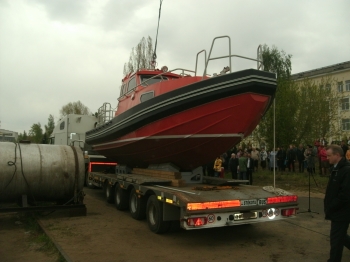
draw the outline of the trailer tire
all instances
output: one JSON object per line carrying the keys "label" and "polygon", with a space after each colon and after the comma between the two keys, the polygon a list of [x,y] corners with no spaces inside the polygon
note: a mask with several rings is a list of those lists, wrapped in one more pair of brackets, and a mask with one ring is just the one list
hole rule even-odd
{"label": "trailer tire", "polygon": [[124,210],[128,209],[128,195],[127,191],[120,187],[120,184],[116,184],[115,187],[115,193],[114,195],[116,208],[119,210]]}
{"label": "trailer tire", "polygon": [[171,221],[164,221],[163,218],[163,203],[157,200],[157,198],[155,195],[151,195],[148,200],[147,203],[146,213],[147,221],[149,227],[151,231],[157,234],[160,234],[165,233],[169,231],[171,225]]}
{"label": "trailer tire", "polygon": [[92,180],[89,179],[89,177],[88,172],[85,172],[85,184],[87,188],[93,189],[96,187],[92,184]]}
{"label": "trailer tire", "polygon": [[115,201],[114,194],[115,192],[113,186],[111,186],[108,182],[107,180],[104,184],[104,188],[106,200],[109,203],[113,203]]}
{"label": "trailer tire", "polygon": [[133,188],[130,193],[129,200],[129,210],[132,217],[133,218],[137,220],[141,220],[145,219],[146,215],[146,201],[145,197],[136,193],[136,189],[134,188]]}

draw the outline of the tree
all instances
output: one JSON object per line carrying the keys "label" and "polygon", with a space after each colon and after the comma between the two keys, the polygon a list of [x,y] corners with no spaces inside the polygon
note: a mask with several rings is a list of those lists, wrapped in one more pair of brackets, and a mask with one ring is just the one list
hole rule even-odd
{"label": "tree", "polygon": [[341,117],[341,112],[339,109],[339,102],[341,98],[341,93],[335,91],[334,85],[336,84],[336,80],[329,78],[324,78],[318,83],[314,82],[313,80],[307,79],[297,83],[299,94],[299,103],[304,110],[299,110],[296,114],[296,118],[298,119],[299,129],[296,130],[296,141],[304,142],[309,142],[313,141],[317,138],[322,138],[331,135],[340,135],[341,131],[341,126],[338,124]]}
{"label": "tree", "polygon": [[43,135],[43,131],[40,123],[36,123],[38,124],[33,124],[30,130],[29,131],[29,138],[31,142],[36,143],[41,143],[42,141]]}
{"label": "tree", "polygon": [[[339,123],[339,102],[340,96],[331,86],[336,82],[334,80],[325,78],[319,84],[309,79],[297,82],[293,81],[290,76],[292,68],[291,55],[286,55],[285,51],[279,51],[276,47],[270,48],[264,45],[262,54],[263,60],[264,70],[276,73],[277,79],[277,90],[275,96],[276,141],[276,146],[288,146],[289,144],[312,143],[315,139],[325,137],[331,133],[338,134],[340,130]],[[273,125],[274,109],[272,105],[252,134],[260,141],[266,141],[270,148],[273,144]]]}
{"label": "tree", "polygon": [[79,101],[75,102],[71,102],[63,106],[59,111],[61,116],[65,116],[69,114],[74,114],[89,115],[90,113],[90,112],[89,108]]}
{"label": "tree", "polygon": [[54,119],[53,115],[50,114],[48,119],[48,123],[49,124],[45,125],[45,134],[48,136],[46,137],[50,137],[50,136],[52,133],[55,126]]}
{"label": "tree", "polygon": [[[275,73],[277,77],[277,90],[275,95],[276,103],[275,118],[276,116],[276,145],[286,145],[292,143],[294,139],[294,129],[297,125],[297,120],[294,115],[298,108],[298,104],[295,100],[297,97],[297,87],[291,79],[290,77],[292,69],[291,55],[286,55],[285,51],[280,51],[275,47],[270,48],[265,44],[262,49],[262,55],[264,70]],[[273,131],[274,110],[272,105],[262,119],[258,127],[254,132],[256,137],[264,138],[264,139],[269,146],[273,145]]]}
{"label": "tree", "polygon": [[18,142],[23,140],[27,140],[28,138],[26,131],[24,129],[23,135],[21,132],[18,136],[17,142],[18,140]]}
{"label": "tree", "polygon": [[124,63],[124,69],[123,71],[124,75],[131,73],[143,68],[150,68],[152,60],[153,60],[152,55],[153,54],[152,39],[149,35],[147,39],[147,41],[144,36],[140,41],[136,47],[132,48],[128,63]]}

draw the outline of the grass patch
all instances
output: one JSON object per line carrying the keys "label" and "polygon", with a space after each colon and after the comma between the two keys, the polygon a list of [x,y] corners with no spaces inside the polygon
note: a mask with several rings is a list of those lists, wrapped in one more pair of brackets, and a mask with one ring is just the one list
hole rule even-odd
{"label": "grass patch", "polygon": [[37,221],[34,215],[30,213],[25,213],[21,215],[21,220],[23,224],[26,231],[30,233],[28,241],[30,242],[30,246],[34,248],[34,250],[41,252],[43,252],[51,256],[55,256],[57,257],[56,261],[59,262],[64,262],[66,261],[58,251],[56,247],[49,237],[44,233],[37,222]]}

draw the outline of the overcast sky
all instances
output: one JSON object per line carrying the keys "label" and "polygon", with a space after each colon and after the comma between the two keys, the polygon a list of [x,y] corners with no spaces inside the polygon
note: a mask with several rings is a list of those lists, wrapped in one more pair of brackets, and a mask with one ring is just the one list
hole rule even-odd
{"label": "overcast sky", "polygon": [[[142,37],[150,36],[155,42],[159,7],[159,0],[73,0],[0,0],[0,114],[1,128],[21,133],[28,132],[32,124],[40,122],[43,128],[50,114],[54,115],[56,122],[59,118],[59,110],[65,104],[80,100],[94,113],[105,102],[109,102],[116,108],[120,85],[123,74],[123,64],[128,61],[132,47],[136,46]],[[202,49],[209,51],[212,39],[217,36],[227,35],[231,37],[232,53],[255,58],[258,44],[274,46],[292,56],[292,73],[296,73],[343,62],[350,60],[350,14],[350,0],[267,0],[261,1],[215,0],[163,0],[157,50],[158,66],[166,65],[171,69],[179,67],[194,70],[196,55]],[[255,68],[255,63],[233,60],[233,69]],[[216,55],[227,54],[227,41],[222,40],[215,49]]]}

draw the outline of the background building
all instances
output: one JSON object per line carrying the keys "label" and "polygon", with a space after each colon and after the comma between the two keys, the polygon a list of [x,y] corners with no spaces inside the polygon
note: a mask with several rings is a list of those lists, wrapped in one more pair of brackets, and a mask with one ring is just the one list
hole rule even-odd
{"label": "background building", "polygon": [[[342,140],[345,137],[350,138],[350,72],[350,61],[341,63],[332,65],[303,72],[298,73],[292,75],[292,80],[297,81],[301,81],[305,79],[309,79],[321,87],[329,88],[333,88],[333,90],[340,93],[339,110],[340,115],[337,125],[340,127],[341,131],[340,135],[334,135],[330,129],[330,136],[328,139],[329,142]],[[324,87],[324,79],[328,79],[332,82],[325,85]]]}
{"label": "background building", "polygon": [[3,129],[0,129],[0,142],[16,142],[18,138],[18,133],[16,132]]}

